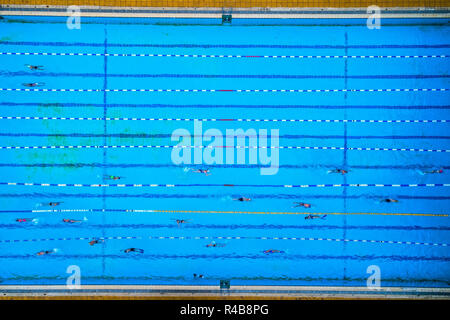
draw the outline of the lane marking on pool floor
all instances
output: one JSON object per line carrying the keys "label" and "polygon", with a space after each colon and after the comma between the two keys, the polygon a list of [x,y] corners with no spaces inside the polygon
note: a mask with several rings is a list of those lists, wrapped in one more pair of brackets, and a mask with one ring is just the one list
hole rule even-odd
{"label": "lane marking on pool floor", "polygon": [[449,58],[450,55],[233,55],[225,54],[221,55],[209,54],[174,54],[130,53],[61,53],[39,52],[0,52],[0,55],[23,55],[28,56],[32,55],[45,56],[96,56],[127,57],[159,57],[204,58],[269,58],[274,59],[279,58],[284,59],[288,58],[293,59],[381,59],[396,59],[433,58]]}
{"label": "lane marking on pool floor", "polygon": [[450,183],[440,183],[426,184],[422,183],[418,184],[376,184],[372,183],[368,184],[308,184],[301,185],[279,184],[263,184],[259,185],[253,184],[147,184],[85,184],[63,183],[45,183],[23,182],[0,182],[0,185],[15,186],[31,186],[54,187],[110,187],[119,187],[117,188],[126,187],[131,188],[154,187],[174,188],[175,187],[241,187],[264,188],[318,188],[341,187],[416,187],[450,187]]}
{"label": "lane marking on pool floor", "polygon": [[419,216],[442,217],[448,217],[449,214],[418,213],[372,213],[368,212],[364,213],[352,212],[353,213],[324,212],[273,212],[267,211],[263,212],[253,211],[234,211],[190,210],[171,210],[149,209],[53,209],[43,210],[35,209],[33,210],[0,210],[0,213],[96,213],[94,212],[103,213],[109,212],[130,213],[193,213],[208,214],[206,213],[215,214],[273,214],[307,215],[311,214],[322,215],[380,215],[403,216]]}
{"label": "lane marking on pool floor", "polygon": [[390,89],[392,88],[384,89],[57,89],[35,88],[0,88],[0,91],[36,92],[236,92],[240,93],[245,92],[277,92],[294,93],[331,92],[440,92],[449,91],[450,88],[404,88]]}
{"label": "lane marking on pool floor", "polygon": [[0,240],[0,243],[34,242],[53,241],[91,240],[127,240],[136,239],[143,240],[141,239],[158,240],[288,240],[311,241],[347,242],[375,243],[394,244],[414,245],[437,246],[446,247],[450,245],[446,243],[435,243],[425,242],[405,241],[383,240],[370,240],[348,239],[325,238],[301,237],[257,237],[235,236],[147,236],[143,237],[139,236],[109,236],[107,237],[62,237],[58,238],[28,239]]}
{"label": "lane marking on pool floor", "polygon": [[411,120],[407,119],[391,120],[374,120],[356,119],[352,120],[344,119],[262,119],[240,118],[185,118],[149,118],[127,117],[109,117],[105,118],[99,117],[59,117],[13,116],[0,116],[0,120],[76,120],[99,121],[174,121],[210,121],[214,122],[223,121],[252,122],[306,122],[329,123],[448,123],[450,120],[434,119],[430,120],[420,119]]}
{"label": "lane marking on pool floor", "polygon": [[342,147],[321,147],[299,146],[183,146],[177,145],[173,146],[167,145],[117,145],[105,146],[101,145],[97,146],[78,146],[75,145],[71,146],[0,146],[0,150],[29,149],[130,149],[134,148],[139,149],[155,148],[158,149],[197,148],[204,149],[215,148],[225,148],[248,149],[290,149],[313,150],[345,150],[368,151],[400,151],[423,152],[431,152],[446,153],[450,152],[450,149],[433,149],[411,148],[393,148],[371,147],[350,147],[346,148]]}

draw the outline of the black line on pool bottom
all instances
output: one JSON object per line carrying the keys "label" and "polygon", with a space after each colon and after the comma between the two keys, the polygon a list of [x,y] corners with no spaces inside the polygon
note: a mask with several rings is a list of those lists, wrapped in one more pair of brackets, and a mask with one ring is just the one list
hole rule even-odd
{"label": "black line on pool bottom", "polygon": [[[203,105],[199,104],[191,105],[158,104],[157,104],[107,104],[107,108],[172,108],[179,109],[190,108],[194,109],[203,108],[211,109],[216,108],[226,108],[265,109],[377,109],[419,110],[440,109],[450,109],[450,105],[430,105],[418,106],[378,105],[349,105],[345,106],[341,105],[209,105]],[[105,104],[87,103],[77,103],[59,102],[49,103],[27,102],[0,102],[0,106],[18,106],[49,107],[53,108],[58,107],[70,107],[74,108],[81,107],[94,107],[103,108]]]}
{"label": "black line on pool bottom", "polygon": [[[237,198],[241,197],[243,195],[231,193],[227,194],[155,194],[151,193],[129,194],[118,194],[106,194],[106,198],[132,198],[175,199],[198,199]],[[0,198],[14,197],[17,198],[100,198],[104,197],[101,193],[97,194],[93,193],[40,193],[36,192],[34,193],[1,193]],[[376,200],[373,204],[386,205],[379,202],[389,196],[401,200],[414,200],[450,200],[450,196],[419,196],[397,195],[387,192],[384,196],[383,194],[377,195],[370,194],[352,195],[346,195],[347,199],[371,199]],[[313,199],[343,199],[344,195],[340,194],[333,195],[327,194],[305,194],[301,195],[295,194],[246,194],[246,196],[256,199],[283,199],[290,200]],[[397,204],[386,204],[396,208],[397,208]],[[249,207],[242,206],[243,210]],[[313,202],[313,209],[316,205]]]}
{"label": "black line on pool bottom", "polygon": [[[164,133],[158,134],[149,134],[141,133],[135,134],[113,133],[109,134],[97,133],[0,133],[0,136],[11,137],[96,137],[100,138],[104,137],[119,138],[171,138],[173,134]],[[435,140],[450,139],[450,136],[399,136],[395,135],[387,136],[354,136],[334,135],[298,135],[288,134],[286,135],[278,135],[277,138],[292,139],[387,139],[391,140],[404,139],[426,139]],[[174,135],[174,137],[215,137],[212,135]],[[235,137],[237,135],[223,135],[222,138]],[[264,137],[275,137],[270,135],[264,136],[259,135],[259,138]],[[245,136],[247,138],[251,137],[258,138],[258,136]],[[238,137],[244,136],[245,135],[238,135]]]}
{"label": "black line on pool bottom", "polygon": [[[278,74],[270,75],[257,75],[237,74],[233,75],[223,74],[108,74],[108,77],[123,78],[205,78],[209,79],[210,78],[251,79],[343,79],[347,78],[352,79],[429,79],[450,78],[450,75],[423,75],[419,74],[403,75],[351,75],[346,77],[342,75],[315,75],[311,74],[299,75],[282,75]],[[104,73],[70,73],[40,72],[34,73],[22,71],[14,72],[0,71],[0,75],[7,76],[17,76],[52,77],[104,77]]]}
{"label": "black line on pool bottom", "polygon": [[[144,224],[138,223],[134,224],[130,223],[126,224],[81,224],[67,225],[66,223],[56,222],[52,224],[39,223],[38,225],[24,225],[19,223],[9,224],[0,224],[0,228],[19,229],[42,229],[46,228],[57,229],[80,229],[94,231],[98,228],[115,229],[167,229],[165,228],[180,230],[180,227],[175,222],[171,224]],[[340,230],[344,228],[342,225],[273,225],[269,224],[253,225],[244,224],[242,225],[207,225],[192,223],[183,226],[182,229],[220,229],[235,230],[242,229],[263,230],[276,229],[280,230],[289,229],[312,230]],[[355,225],[350,225],[345,227],[350,230],[391,230],[414,231],[422,230],[443,231],[450,231],[450,227],[443,226],[439,227],[407,226],[393,226],[369,225],[365,226]],[[56,213],[39,212],[33,213],[36,218],[39,214],[51,216],[57,214],[61,217],[69,215],[80,214],[85,215],[92,212],[62,212]],[[30,210],[20,210],[14,211],[2,210],[0,213],[26,213],[30,214]],[[126,211],[116,210],[112,209],[105,212],[118,212],[123,213]],[[98,209],[92,213],[96,215],[102,212],[102,209]]]}
{"label": "black line on pool bottom", "polygon": [[[343,162],[343,169],[347,170],[347,150],[348,146],[347,139],[347,122],[344,122],[344,139]],[[345,59],[344,64],[344,88],[348,90],[348,59]],[[348,187],[344,186],[343,191],[343,204],[344,212],[347,212],[347,188]],[[347,237],[347,217],[345,214],[343,217],[343,238],[346,239]],[[346,31],[344,35],[345,49],[344,53],[347,57],[348,53],[348,32]],[[344,260],[343,275],[343,280],[347,280],[347,259]],[[345,105],[347,104],[348,92],[345,92],[344,97],[344,101]],[[345,186],[347,183],[347,174],[343,174],[343,179]],[[346,254],[347,245],[346,241],[343,245],[343,253]],[[344,119],[347,120],[347,110],[345,107],[344,112]]]}
{"label": "black line on pool bottom", "polygon": [[[108,47],[107,38],[107,34],[106,23],[104,26],[104,59],[103,90],[104,88],[103,95],[103,102],[104,106],[103,109],[103,129],[104,131],[103,146],[107,146],[107,119],[106,121],[107,115],[107,92],[106,90],[108,86],[108,82],[107,80],[108,76],[107,71],[108,66],[107,45]],[[103,148],[103,163],[104,165],[102,169],[103,176],[107,175],[106,174],[107,156],[107,148]],[[106,210],[106,188],[103,188],[102,193],[103,197],[102,198],[102,204],[103,210]],[[102,275],[105,275],[106,263],[104,258],[102,258]],[[106,246],[104,242],[102,244],[102,255],[105,255]],[[106,216],[102,215],[102,223],[105,224],[106,222]],[[102,236],[105,237],[105,231],[106,230],[102,229]]]}
{"label": "black line on pool bottom", "polygon": [[[279,44],[275,45],[271,44],[160,44],[138,43],[134,44],[114,43],[108,43],[109,48],[116,47],[122,48],[125,47],[137,47],[160,48],[263,48],[286,49],[355,49],[379,49],[414,48],[429,49],[434,48],[438,49],[445,48],[450,48],[450,44],[422,45],[359,45],[290,45],[285,45]],[[69,42],[48,42],[26,41],[1,41],[0,45],[47,46],[59,47],[63,46],[76,47],[104,47],[104,43]]]}
{"label": "black line on pool bottom", "polygon": [[[450,261],[450,257],[424,256],[387,255],[339,255],[335,256],[329,255],[303,255],[287,254],[283,253],[279,254],[263,254],[265,253],[244,255],[232,254],[193,254],[189,255],[165,254],[124,254],[107,254],[103,255],[95,254],[90,255],[86,254],[61,255],[55,254],[51,254],[44,256],[38,256],[34,254],[12,255],[0,255],[0,259],[50,259],[95,259],[102,258],[139,260],[144,259],[231,259],[272,259],[295,260],[351,260],[364,261],[368,260],[399,261]],[[205,243],[209,240],[205,238]]]}
{"label": "black line on pool bottom", "polygon": [[[200,164],[180,164],[182,165],[171,164],[127,163],[110,163],[106,164],[107,168],[175,168],[179,169],[190,168],[232,169],[253,169],[266,168],[295,169],[335,169],[339,167],[339,164],[309,164],[302,165],[288,164],[275,166],[256,164],[214,164],[210,165]],[[53,168],[82,168],[86,167],[91,168],[100,168],[106,166],[102,163],[21,163],[0,163],[0,167],[30,167]],[[445,170],[450,169],[450,166],[434,164],[430,165],[419,164],[401,165],[352,165],[347,167],[353,169],[380,170],[378,169],[395,170],[414,170],[438,168]]]}

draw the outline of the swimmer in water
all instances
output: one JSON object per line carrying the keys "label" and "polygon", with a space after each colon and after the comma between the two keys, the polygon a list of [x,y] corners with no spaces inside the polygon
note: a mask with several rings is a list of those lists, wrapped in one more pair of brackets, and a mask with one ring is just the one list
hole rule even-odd
{"label": "swimmer in water", "polygon": [[39,66],[33,65],[26,64],[25,66],[31,70],[44,70],[43,67],[44,66],[38,65]]}
{"label": "swimmer in water", "polygon": [[[201,273],[199,276],[198,274],[198,278],[204,278],[204,277]],[[197,273],[196,275],[195,273],[193,274],[194,278],[197,278]]]}
{"label": "swimmer in water", "polygon": [[199,169],[192,172],[197,173],[202,173],[206,175],[206,176],[210,175],[210,170],[208,169]]}
{"label": "swimmer in water", "polygon": [[34,218],[18,218],[14,221],[22,223],[27,222],[35,222],[38,220]]}
{"label": "swimmer in water", "polygon": [[66,219],[61,220],[66,223],[81,223],[82,221],[80,220]]}
{"label": "swimmer in water", "polygon": [[100,239],[94,239],[90,241],[89,244],[89,245],[93,246],[95,244],[99,244],[104,242],[104,240]]}
{"label": "swimmer in water", "polygon": [[37,203],[36,205],[37,207],[42,206],[52,206],[50,207],[58,206],[64,202],[50,202],[48,203]]}
{"label": "swimmer in water", "polygon": [[325,219],[327,215],[326,214],[322,216],[318,215],[310,214],[306,216],[305,219],[316,219],[320,218],[321,219]]}
{"label": "swimmer in water", "polygon": [[219,244],[214,241],[212,241],[212,242],[206,245],[206,247],[224,247],[227,245],[225,244]]}
{"label": "swimmer in water", "polygon": [[284,251],[282,251],[274,249],[266,249],[268,250],[264,250],[263,253],[267,254],[274,253],[284,253]]}
{"label": "swimmer in water", "polygon": [[437,170],[423,171],[421,172],[424,174],[440,174],[444,172],[444,170],[442,169],[435,169]]}
{"label": "swimmer in water", "polygon": [[47,203],[44,205],[53,206],[58,206],[64,202],[49,202],[51,203]]}
{"label": "swimmer in water", "polygon": [[46,84],[44,83],[37,82],[35,83],[23,83],[23,86],[30,87],[38,87],[43,86]]}
{"label": "swimmer in water", "polygon": [[44,250],[37,253],[35,254],[39,256],[40,256],[49,254],[54,253],[57,251],[54,249],[52,250],[45,250],[44,252]]}
{"label": "swimmer in water", "polygon": [[124,252],[127,253],[133,252],[138,253],[144,253],[144,250],[143,249],[135,248],[127,248],[129,249],[125,249]]}
{"label": "swimmer in water", "polygon": [[175,220],[178,226],[179,226],[184,223],[189,223],[189,220],[179,219],[177,219]]}
{"label": "swimmer in water", "polygon": [[389,198],[381,200],[381,202],[392,203],[398,203],[399,201],[395,199],[392,199]]}
{"label": "swimmer in water", "polygon": [[345,174],[349,172],[347,170],[339,169],[335,169],[333,170],[329,170],[328,173],[338,173]]}
{"label": "swimmer in water", "polygon": [[297,207],[311,208],[311,204],[300,202],[294,202],[295,205],[294,208]]}
{"label": "swimmer in water", "polygon": [[242,201],[240,202],[247,201],[251,201],[251,198],[239,197],[241,198],[233,198],[234,201]]}
{"label": "swimmer in water", "polygon": [[102,177],[106,180],[119,180],[123,177],[117,176],[109,175],[105,175]]}

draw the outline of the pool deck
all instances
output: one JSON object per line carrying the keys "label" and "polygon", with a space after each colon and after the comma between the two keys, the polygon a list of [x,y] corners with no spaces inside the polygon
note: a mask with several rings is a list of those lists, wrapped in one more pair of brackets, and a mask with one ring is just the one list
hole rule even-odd
{"label": "pool deck", "polygon": [[[242,19],[313,19],[317,18],[326,19],[367,19],[371,14],[367,12],[367,8],[325,8],[321,7],[303,8],[266,8],[262,7],[246,8],[198,7],[200,8],[182,7],[177,8],[169,7],[125,7],[95,6],[80,6],[80,17],[123,17],[146,18],[221,18],[223,13],[231,13],[233,18]],[[390,7],[381,9],[381,18],[450,18],[450,7],[423,8],[419,7]],[[19,16],[68,16],[73,14],[67,12],[67,6],[22,5],[16,5],[0,4],[0,15]]]}
{"label": "pool deck", "polygon": [[85,285],[78,289],[69,289],[65,286],[60,285],[42,286],[22,286],[9,285],[0,287],[0,299],[88,299],[144,299],[171,300],[175,299],[216,300],[241,300],[268,299],[272,300],[287,299],[300,300],[319,299],[393,299],[446,300],[450,299],[450,288],[428,288],[394,287],[368,288],[364,287],[310,286],[232,286],[228,289],[221,289],[217,286],[197,286],[139,285],[134,286],[126,285],[103,286],[99,285]]}
{"label": "pool deck", "polygon": [[[175,300],[179,299],[208,300],[256,300],[260,299],[281,300],[366,299],[382,300],[387,299],[450,300],[450,288],[383,287],[375,289],[363,287],[311,286],[232,286],[228,289],[221,289],[215,286],[123,285],[106,286],[100,285],[84,285],[79,289],[70,289],[65,285],[35,286],[2,285],[0,289],[0,300],[17,299],[66,299],[77,300],[128,299]],[[183,18],[220,18],[225,11],[222,7],[185,8],[153,7],[117,7],[81,6],[81,16],[90,17]],[[232,8],[233,18],[269,18],[273,19],[284,18],[296,19],[309,18],[368,18],[366,8],[298,8]],[[430,8],[411,7],[407,8],[398,7],[382,9],[382,18],[450,18],[450,7]],[[21,5],[11,5],[1,4],[0,9],[0,15],[47,16],[68,16],[65,6]]]}

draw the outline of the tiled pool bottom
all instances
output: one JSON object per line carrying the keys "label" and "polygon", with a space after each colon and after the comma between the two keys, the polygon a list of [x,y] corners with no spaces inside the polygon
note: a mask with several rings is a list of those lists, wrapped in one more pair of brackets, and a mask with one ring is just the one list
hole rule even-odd
{"label": "tiled pool bottom", "polygon": [[[449,281],[448,169],[449,65],[448,23],[438,19],[416,26],[396,24],[375,31],[348,21],[303,26],[281,22],[277,26],[219,25],[190,25],[149,23],[133,25],[134,19],[85,19],[81,32],[67,29],[63,18],[4,18],[0,24],[6,35],[0,43],[1,86],[0,113],[0,204],[0,285],[65,285],[69,265],[80,266],[82,284],[177,285],[217,286],[220,280],[230,280],[233,289],[237,285],[354,286],[366,291],[369,266],[381,268],[381,286],[447,288]],[[179,128],[194,133],[194,119],[201,119],[204,133],[213,128],[225,134],[227,129],[279,130],[279,161],[276,175],[261,175],[261,163],[174,165],[171,156],[175,144],[170,135]],[[127,247],[144,249],[143,254],[125,254]],[[28,70],[25,64],[42,65],[44,70]],[[45,83],[42,87],[23,87],[28,83]],[[311,204],[311,208],[295,207],[297,202]],[[253,200],[244,202],[232,200],[245,196]],[[210,176],[194,171],[209,168]],[[41,257],[35,254],[42,251],[52,252]],[[337,169],[347,170],[347,174],[332,172]],[[399,203],[382,202],[392,198]],[[91,246],[91,240],[104,240]],[[311,214],[320,218],[304,219]],[[111,176],[123,177],[116,182]]]}

